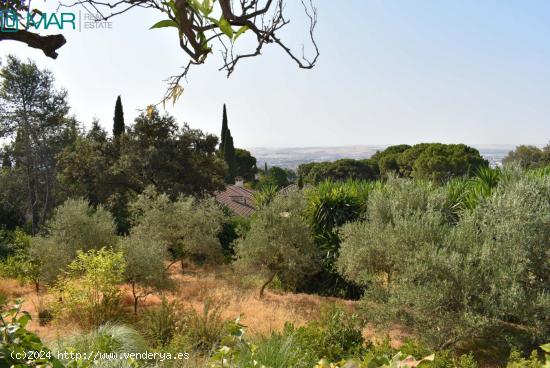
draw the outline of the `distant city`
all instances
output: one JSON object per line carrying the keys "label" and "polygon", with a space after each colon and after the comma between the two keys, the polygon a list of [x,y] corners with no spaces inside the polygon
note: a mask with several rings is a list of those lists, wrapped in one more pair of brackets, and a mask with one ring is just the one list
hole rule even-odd
{"label": "distant city", "polygon": [[[295,170],[300,164],[312,162],[332,161],[345,158],[356,159],[365,159],[371,157],[376,151],[386,149],[386,145],[373,146],[354,146],[332,147],[300,147],[278,148],[266,148],[258,147],[249,149],[253,155],[257,158],[258,163],[258,167],[262,167],[266,161],[269,166],[277,166]],[[504,158],[509,152],[515,148],[515,145],[472,145],[479,150],[481,155],[489,161],[491,167],[501,166]]]}

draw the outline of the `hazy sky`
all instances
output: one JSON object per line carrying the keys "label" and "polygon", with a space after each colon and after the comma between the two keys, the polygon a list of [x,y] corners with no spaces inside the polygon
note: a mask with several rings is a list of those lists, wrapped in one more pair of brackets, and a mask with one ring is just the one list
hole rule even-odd
{"label": "hazy sky", "polygon": [[[550,1],[520,0],[402,1],[380,0],[315,0],[319,13],[317,36],[321,54],[317,67],[312,70],[301,70],[277,48],[267,48],[262,56],[242,62],[229,80],[218,69],[221,60],[217,56],[192,72],[183,96],[174,108],[167,108],[180,122],[187,121],[192,127],[219,134],[223,102],[227,104],[230,128],[237,147],[324,146],[409,143],[425,141],[462,142],[472,144],[544,143],[550,140]],[[69,43],[61,48],[57,60],[47,59],[41,52],[13,42],[0,41],[0,57],[10,53],[34,59],[40,66],[46,66],[54,72],[58,85],[68,89],[73,113],[87,125],[96,116],[110,131],[116,95],[121,94],[127,123],[144,107],[159,100],[166,86],[163,80],[176,73],[186,60],[173,29],[147,30],[162,16],[150,11],[136,11],[114,18],[111,30],[63,31]],[[293,27],[284,36],[297,46],[307,36],[297,12],[299,0],[288,0]]]}

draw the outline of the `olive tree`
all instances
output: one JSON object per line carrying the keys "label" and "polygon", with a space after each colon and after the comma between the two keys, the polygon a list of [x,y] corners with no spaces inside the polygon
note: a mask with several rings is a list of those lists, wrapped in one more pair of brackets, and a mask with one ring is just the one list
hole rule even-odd
{"label": "olive tree", "polygon": [[57,276],[75,257],[78,251],[87,251],[104,247],[111,247],[116,244],[115,225],[111,214],[101,206],[94,208],[84,199],[69,199],[56,209],[52,218],[47,225],[47,232],[43,235],[32,238],[31,253],[40,263],[42,279],[47,282],[53,281]]}
{"label": "olive tree", "polygon": [[291,192],[288,196],[277,196],[270,204],[260,209],[255,215],[251,222],[250,229],[245,236],[239,239],[236,244],[237,268],[250,272],[261,272],[266,278],[260,289],[260,297],[262,297],[266,286],[277,276],[286,280],[298,280],[317,271],[320,263],[318,251],[311,237],[309,228],[303,216],[305,201],[302,194],[298,192]]}
{"label": "olive tree", "polygon": [[133,302],[134,313],[137,314],[139,300],[144,299],[155,290],[159,290],[169,286],[169,279],[165,263],[167,256],[166,247],[164,243],[148,242],[149,238],[139,230],[132,232],[120,242],[119,248],[123,255],[126,265],[124,277],[126,281],[130,284],[134,303]]}
{"label": "olive tree", "polygon": [[157,193],[153,187],[148,187],[131,205],[134,227],[131,233],[139,234],[143,241],[147,241],[153,246],[164,245],[165,249],[171,254],[173,263],[189,257],[197,259],[216,259],[222,255],[222,250],[218,235],[221,230],[224,217],[222,210],[211,198],[199,200],[191,197],[181,197],[175,201],[171,201],[167,195]]}
{"label": "olive tree", "polygon": [[550,178],[546,176],[523,175],[517,178],[501,181],[493,192],[473,209],[463,213],[456,224],[448,224],[441,210],[441,191],[421,187],[414,189],[414,181],[397,188],[386,195],[374,192],[369,198],[367,219],[343,227],[342,234],[343,238],[338,268],[343,276],[366,287],[365,298],[369,303],[367,311],[375,322],[390,322],[398,320],[408,325],[434,347],[443,348],[477,338],[500,336],[502,343],[520,343],[519,336],[528,337],[522,341],[540,342],[550,337],[550,319],[547,312],[550,306],[549,288],[550,276]]}

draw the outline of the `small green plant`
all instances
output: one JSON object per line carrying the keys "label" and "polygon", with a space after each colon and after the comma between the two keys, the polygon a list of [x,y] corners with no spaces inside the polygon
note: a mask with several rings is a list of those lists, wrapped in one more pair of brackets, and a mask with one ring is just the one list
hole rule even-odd
{"label": "small green plant", "polygon": [[0,315],[0,367],[22,367],[33,366],[42,367],[63,368],[63,365],[48,348],[45,347],[38,336],[33,333],[26,330],[26,326],[31,319],[30,313],[21,310],[22,300],[18,300],[14,306]]}
{"label": "small green plant", "polygon": [[223,337],[226,333],[226,327],[227,323],[221,318],[221,305],[210,299],[205,301],[202,311],[198,312],[192,309],[187,312],[184,318],[184,325],[185,333],[193,344],[193,349],[204,352],[210,352],[219,345]]}
{"label": "small green plant", "polygon": [[332,306],[323,308],[320,318],[309,323],[302,327],[296,328],[291,324],[286,323],[284,334],[293,336],[294,342],[304,354],[313,359],[313,363],[321,358],[325,358],[331,361],[339,361],[342,359],[362,355],[366,350],[365,341],[362,335],[362,327],[357,315],[347,313],[343,310],[335,306]]}
{"label": "small green plant", "polygon": [[99,250],[91,250],[86,253],[78,251],[76,258],[68,267],[67,274],[53,287],[53,293],[56,301],[53,305],[55,314],[64,316],[76,321],[85,327],[95,327],[110,321],[119,319],[122,313],[121,294],[119,286],[123,281],[125,265],[122,253],[118,251],[103,248]]}
{"label": "small green plant", "polygon": [[182,333],[183,317],[181,313],[182,308],[176,301],[170,302],[164,296],[161,305],[158,307],[146,310],[143,314],[139,323],[140,329],[147,340],[151,342],[153,346],[163,347],[170,343],[173,337],[178,333]]}

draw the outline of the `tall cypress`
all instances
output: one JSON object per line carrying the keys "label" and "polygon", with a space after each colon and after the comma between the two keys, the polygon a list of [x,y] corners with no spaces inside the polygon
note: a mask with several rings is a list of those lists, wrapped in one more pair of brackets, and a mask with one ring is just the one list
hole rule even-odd
{"label": "tall cypress", "polygon": [[237,172],[237,165],[235,155],[235,150],[234,145],[233,138],[229,129],[227,129],[225,136],[225,140],[223,149],[224,159],[228,167],[228,173],[226,179],[226,183],[233,183]]}
{"label": "tall cypress", "polygon": [[222,158],[226,157],[225,156],[225,145],[227,140],[228,124],[227,114],[226,110],[226,106],[224,103],[223,108],[222,127],[221,131],[220,142],[219,151]]}
{"label": "tall cypress", "polygon": [[113,121],[113,135],[114,137],[118,137],[120,135],[125,132],[125,128],[124,119],[123,109],[120,95],[119,95],[116,100],[114,116]]}
{"label": "tall cypress", "polygon": [[12,164],[9,152],[5,151],[4,152],[2,156],[2,167],[5,168],[11,168]]}

